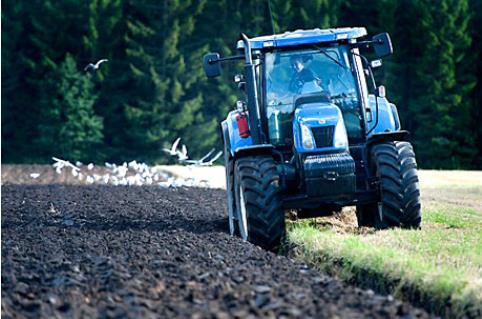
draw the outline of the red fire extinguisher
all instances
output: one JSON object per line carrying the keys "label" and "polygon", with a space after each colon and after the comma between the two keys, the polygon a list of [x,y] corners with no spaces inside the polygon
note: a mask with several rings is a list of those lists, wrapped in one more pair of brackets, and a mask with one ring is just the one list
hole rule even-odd
{"label": "red fire extinguisher", "polygon": [[249,126],[248,123],[247,114],[244,112],[238,112],[236,119],[239,132],[239,136],[242,138],[246,138],[250,136]]}

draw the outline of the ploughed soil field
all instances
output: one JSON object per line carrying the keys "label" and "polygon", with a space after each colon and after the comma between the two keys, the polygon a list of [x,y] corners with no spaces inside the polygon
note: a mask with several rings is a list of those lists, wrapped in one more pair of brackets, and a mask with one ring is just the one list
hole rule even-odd
{"label": "ploughed soil field", "polygon": [[389,296],[383,296],[345,284],[338,280],[319,273],[289,259],[263,250],[228,234],[225,214],[224,191],[215,189],[146,187],[57,185],[2,185],[2,263],[1,273],[2,287],[1,312],[3,318],[16,317],[101,317],[226,318],[272,317],[385,318],[390,317],[421,318],[430,317],[427,313]]}

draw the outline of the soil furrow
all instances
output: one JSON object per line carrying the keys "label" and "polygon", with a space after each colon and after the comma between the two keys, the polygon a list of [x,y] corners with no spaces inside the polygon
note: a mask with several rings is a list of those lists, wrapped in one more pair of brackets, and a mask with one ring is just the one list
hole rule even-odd
{"label": "soil furrow", "polygon": [[282,256],[278,256],[228,235],[225,217],[225,191],[208,189],[163,189],[155,187],[74,186],[58,185],[24,186],[2,186],[2,316],[7,317],[182,317],[202,318],[255,317],[345,318],[428,317],[427,313],[399,300],[347,285]]}

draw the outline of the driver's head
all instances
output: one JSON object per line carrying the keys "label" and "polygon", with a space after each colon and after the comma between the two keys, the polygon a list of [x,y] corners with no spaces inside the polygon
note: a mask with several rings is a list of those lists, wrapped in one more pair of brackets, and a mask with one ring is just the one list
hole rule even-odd
{"label": "driver's head", "polygon": [[300,72],[304,67],[304,63],[302,57],[299,55],[293,55],[290,59],[291,66],[296,72]]}

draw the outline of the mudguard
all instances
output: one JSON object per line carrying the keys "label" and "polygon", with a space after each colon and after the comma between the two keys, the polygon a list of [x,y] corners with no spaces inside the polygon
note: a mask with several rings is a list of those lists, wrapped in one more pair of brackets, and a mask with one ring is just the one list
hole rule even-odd
{"label": "mudguard", "polygon": [[233,157],[240,147],[241,148],[251,146],[253,145],[252,137],[242,138],[239,135],[239,131],[236,119],[237,111],[231,111],[228,115],[226,119],[220,124],[223,130],[223,138],[225,139],[225,143],[227,143],[227,148],[230,152]]}
{"label": "mudguard", "polygon": [[[368,122],[368,131],[371,131],[369,136],[374,134],[386,132],[394,132],[400,130],[400,122],[397,109],[395,105],[391,103],[385,98],[378,97],[378,113],[376,109],[375,95],[369,95],[369,104],[373,117],[372,121]],[[372,129],[376,123],[376,126],[373,130]],[[378,115],[378,121],[376,120]]]}

